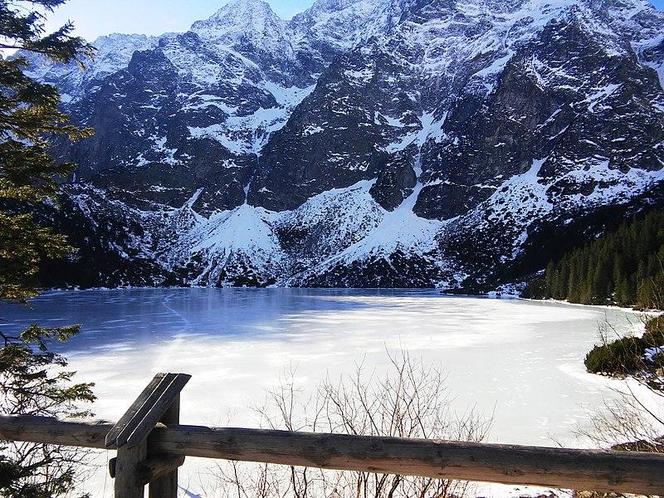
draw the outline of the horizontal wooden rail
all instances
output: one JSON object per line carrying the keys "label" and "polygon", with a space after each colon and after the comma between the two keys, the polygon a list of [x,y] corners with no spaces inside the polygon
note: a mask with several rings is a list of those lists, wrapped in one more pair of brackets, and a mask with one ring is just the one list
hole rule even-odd
{"label": "horizontal wooden rail", "polygon": [[[149,444],[155,451],[176,455],[334,469],[525,485],[535,485],[582,490],[644,494],[664,494],[664,455],[647,453],[553,448],[428,440],[231,428],[211,428],[195,426],[176,425],[167,428],[158,426],[149,437]],[[97,448],[105,448],[104,439],[113,425],[62,422],[54,419],[29,417],[0,417],[0,439]]]}

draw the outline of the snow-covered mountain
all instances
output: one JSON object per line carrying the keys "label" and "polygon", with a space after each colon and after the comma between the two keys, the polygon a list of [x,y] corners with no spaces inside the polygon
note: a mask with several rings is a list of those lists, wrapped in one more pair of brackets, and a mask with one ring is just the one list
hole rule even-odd
{"label": "snow-covered mountain", "polygon": [[53,279],[82,285],[161,284],[230,285],[438,286],[482,289],[535,272],[570,245],[588,240],[626,214],[664,203],[664,16],[644,0],[323,0],[289,21],[281,20],[263,0],[235,0],[184,33],[160,36],[112,35],[97,39],[98,55],[85,72],[31,57],[33,75],[60,87],[73,120],[96,129],[94,138],[72,145],[62,144],[57,153],[80,164],[75,178],[64,187],[63,212],[54,219],[80,249],[81,262]]}

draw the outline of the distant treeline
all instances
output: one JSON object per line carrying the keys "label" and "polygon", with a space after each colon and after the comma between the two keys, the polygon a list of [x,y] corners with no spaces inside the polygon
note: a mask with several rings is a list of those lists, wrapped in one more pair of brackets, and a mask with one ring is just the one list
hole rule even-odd
{"label": "distant treeline", "polygon": [[524,292],[524,297],[539,298],[550,298],[585,304],[613,304],[643,308],[662,308],[664,295],[664,210],[658,210],[649,213],[644,217],[624,222],[619,228],[584,246],[570,251],[559,260],[550,262],[543,277],[533,280]]}

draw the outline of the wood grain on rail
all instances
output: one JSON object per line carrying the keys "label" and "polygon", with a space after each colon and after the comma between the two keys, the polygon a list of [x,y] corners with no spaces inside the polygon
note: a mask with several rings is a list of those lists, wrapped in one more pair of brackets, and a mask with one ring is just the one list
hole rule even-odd
{"label": "wood grain on rail", "polygon": [[[167,454],[334,469],[525,485],[535,485],[582,490],[607,491],[641,494],[664,494],[664,454],[570,449],[427,440],[230,428],[214,428],[178,425],[167,427],[156,427],[149,439],[149,446],[155,451]],[[51,419],[0,417],[0,437],[7,439],[99,448],[103,448],[105,432],[113,426],[66,423]]]}

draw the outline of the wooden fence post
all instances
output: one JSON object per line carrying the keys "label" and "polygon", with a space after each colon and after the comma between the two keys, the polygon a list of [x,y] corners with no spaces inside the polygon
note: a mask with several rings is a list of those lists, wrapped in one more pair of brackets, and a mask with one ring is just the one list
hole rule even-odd
{"label": "wooden fence post", "polygon": [[110,462],[111,477],[115,477],[115,498],[143,498],[145,485],[153,483],[150,487],[150,498],[177,498],[177,468],[184,463],[184,457],[175,455],[154,454],[149,448],[148,437],[158,422],[177,426],[179,419],[179,394],[191,377],[185,374],[161,373],[156,375],[121,418],[106,435],[104,446],[117,448],[117,457]]}
{"label": "wooden fence post", "polygon": [[[178,465],[165,475],[149,483],[149,498],[177,498],[178,484]],[[166,426],[179,424],[180,404],[179,394],[169,409],[161,418],[160,422]]]}
{"label": "wooden fence post", "polygon": [[114,467],[115,479],[114,489],[116,498],[144,498],[144,484],[139,481],[138,472],[139,464],[145,460],[147,456],[147,445],[145,442],[131,448],[124,447],[118,449]]}

